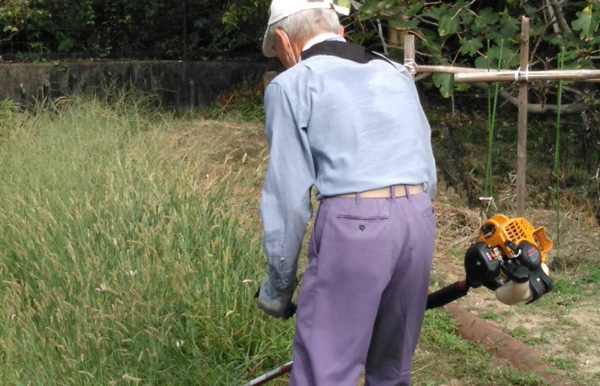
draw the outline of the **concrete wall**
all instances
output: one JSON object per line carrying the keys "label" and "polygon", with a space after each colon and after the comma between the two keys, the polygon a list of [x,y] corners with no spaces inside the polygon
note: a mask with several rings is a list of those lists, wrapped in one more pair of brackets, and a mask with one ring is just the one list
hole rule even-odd
{"label": "concrete wall", "polygon": [[91,89],[100,92],[107,89],[107,85],[127,88],[132,87],[158,95],[164,106],[181,109],[207,106],[214,102],[219,95],[247,80],[260,80],[265,71],[265,65],[253,63],[157,61],[123,61],[121,62],[75,62],[32,64],[0,64],[0,101],[9,98],[24,105],[46,96],[52,98],[69,95],[77,95]]}

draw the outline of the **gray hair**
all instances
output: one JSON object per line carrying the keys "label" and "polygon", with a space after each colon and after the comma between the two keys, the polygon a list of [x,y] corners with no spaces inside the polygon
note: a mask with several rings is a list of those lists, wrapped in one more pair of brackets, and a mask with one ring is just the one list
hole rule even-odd
{"label": "gray hair", "polygon": [[331,9],[308,9],[296,13],[285,18],[280,21],[275,23],[270,26],[267,32],[267,38],[274,42],[275,34],[276,29],[282,29],[291,39],[300,40],[313,37],[320,33],[326,33],[330,32],[338,34],[340,30],[340,23],[336,12]]}

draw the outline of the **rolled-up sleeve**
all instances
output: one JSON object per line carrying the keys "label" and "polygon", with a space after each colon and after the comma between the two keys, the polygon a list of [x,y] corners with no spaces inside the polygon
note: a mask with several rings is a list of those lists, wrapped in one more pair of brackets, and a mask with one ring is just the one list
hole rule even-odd
{"label": "rolled-up sleeve", "polygon": [[263,249],[269,264],[269,275],[272,284],[283,291],[295,284],[298,259],[306,229],[306,225],[312,214],[310,191],[315,181],[315,170],[306,132],[307,114],[288,92],[280,85],[274,82],[270,84],[265,93],[266,127],[266,135],[270,150],[267,172],[264,183],[260,208],[264,230]]}

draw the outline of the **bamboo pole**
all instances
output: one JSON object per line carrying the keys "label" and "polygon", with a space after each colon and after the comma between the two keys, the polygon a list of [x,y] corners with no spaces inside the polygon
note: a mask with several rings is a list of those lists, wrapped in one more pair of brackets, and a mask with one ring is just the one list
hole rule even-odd
{"label": "bamboo pole", "polygon": [[[600,82],[600,70],[562,70],[540,71],[529,71],[529,19],[523,15],[521,26],[521,40],[520,67],[517,71],[497,70],[482,71],[481,69],[449,66],[422,66],[415,63],[416,53],[415,49],[414,36],[409,34],[404,37],[404,64],[409,70],[412,75],[421,74],[441,73],[454,74],[455,83],[476,83],[519,82],[519,96],[517,100],[519,109],[518,118],[517,184],[517,212],[520,217],[525,215],[526,182],[527,140],[528,102],[528,84],[533,81],[562,80],[569,81]],[[579,106],[575,104],[571,106],[574,110]]]}
{"label": "bamboo pole", "polygon": [[[519,217],[523,217],[525,213],[526,181],[527,136],[528,102],[528,79],[524,77],[520,78],[519,91],[518,133],[517,168],[517,213]],[[520,64],[520,69],[528,71],[529,61],[529,18],[523,16],[521,23],[521,41]]]}
{"label": "bamboo pole", "polygon": [[481,69],[462,67],[430,65],[416,65],[414,69],[417,74],[443,73],[450,74],[455,74],[455,83],[510,82],[518,81],[521,78],[526,78],[530,81],[557,80],[591,82],[600,82],[600,70],[557,70],[521,72],[512,70],[503,70],[491,69],[485,71]]}
{"label": "bamboo pole", "polygon": [[[449,66],[417,65],[415,69],[417,73],[441,73],[458,74],[476,72],[478,73],[483,71],[481,69],[461,67]],[[499,70],[491,70],[491,72],[496,72]]]}
{"label": "bamboo pole", "polygon": [[489,72],[480,70],[467,72],[461,71],[455,72],[455,83],[462,83],[485,82],[504,82],[527,81],[525,82],[552,80],[561,80],[565,81],[576,80],[600,80],[600,70],[559,70],[537,71],[528,71],[522,67],[518,70],[514,71],[508,70]]}

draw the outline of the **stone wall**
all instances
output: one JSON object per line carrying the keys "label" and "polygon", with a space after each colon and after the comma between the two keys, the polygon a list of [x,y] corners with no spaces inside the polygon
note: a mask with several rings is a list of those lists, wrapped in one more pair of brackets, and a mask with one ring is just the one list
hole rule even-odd
{"label": "stone wall", "polygon": [[220,94],[245,81],[260,81],[266,66],[262,64],[250,63],[216,62],[148,61],[122,61],[118,62],[69,62],[34,64],[0,64],[0,101],[9,98],[25,106],[44,97],[55,98],[70,95],[79,95],[90,90],[101,93],[114,87],[135,88],[158,96],[163,106],[177,109],[205,107],[213,103]]}

